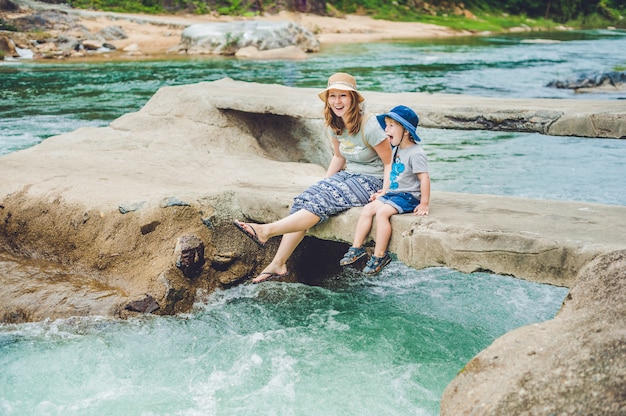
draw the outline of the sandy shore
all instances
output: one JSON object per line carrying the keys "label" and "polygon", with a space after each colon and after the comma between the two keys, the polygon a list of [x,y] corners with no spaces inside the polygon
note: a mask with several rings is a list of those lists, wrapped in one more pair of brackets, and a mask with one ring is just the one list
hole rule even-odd
{"label": "sandy shore", "polygon": [[336,18],[307,14],[282,12],[276,15],[267,15],[251,18],[237,18],[225,16],[170,15],[166,16],[106,14],[91,16],[84,14],[81,18],[81,23],[91,31],[96,32],[107,26],[121,26],[129,38],[114,42],[119,50],[135,43],[142,53],[151,54],[164,53],[178,44],[183,28],[193,24],[215,22],[225,22],[237,20],[282,21],[288,20],[296,22],[316,34],[322,46],[335,43],[357,43],[397,39],[426,38],[436,38],[462,35],[464,33],[436,25],[420,23],[393,22],[373,19],[365,16],[349,15],[344,18]]}
{"label": "sandy shore", "polygon": [[[340,43],[360,43],[399,39],[436,38],[465,35],[470,33],[457,31],[445,27],[422,23],[393,22],[373,19],[367,16],[349,15],[342,18],[328,17],[308,14],[284,12],[274,15],[265,15],[248,18],[227,16],[178,14],[174,15],[162,15],[128,14],[72,9],[64,5],[49,4],[26,0],[21,0],[22,11],[18,13],[4,13],[4,19],[11,19],[33,13],[34,10],[61,10],[79,18],[79,24],[94,34],[107,26],[117,26],[122,28],[128,38],[109,42],[116,46],[117,52],[102,58],[116,58],[161,55],[170,53],[178,45],[183,30],[193,24],[216,22],[227,22],[235,20],[260,21],[293,21],[308,29],[318,37],[322,48],[326,45]],[[49,35],[58,36],[61,31],[49,30]]]}

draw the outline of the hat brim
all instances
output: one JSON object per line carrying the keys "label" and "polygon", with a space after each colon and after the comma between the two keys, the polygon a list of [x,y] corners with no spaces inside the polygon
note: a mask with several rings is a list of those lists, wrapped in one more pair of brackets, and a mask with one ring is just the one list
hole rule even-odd
{"label": "hat brim", "polygon": [[410,124],[410,123],[400,116],[392,112],[392,113],[377,115],[376,117],[383,131],[386,127],[385,117],[389,117],[398,122],[407,130],[408,130],[411,135],[416,142],[421,142],[421,138],[417,135],[415,127]]}
{"label": "hat brim", "polygon": [[364,101],[364,97],[355,89],[347,86],[341,85],[332,85],[327,88],[318,94],[318,97],[324,102],[328,101],[327,100],[327,95],[329,90],[333,89],[345,91],[352,91],[356,92],[357,95],[360,103]]}

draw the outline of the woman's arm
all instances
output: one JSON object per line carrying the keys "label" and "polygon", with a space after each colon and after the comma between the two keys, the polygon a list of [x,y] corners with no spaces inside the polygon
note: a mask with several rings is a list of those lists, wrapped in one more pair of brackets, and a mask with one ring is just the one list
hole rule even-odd
{"label": "woman's arm", "polygon": [[333,137],[331,140],[333,148],[333,156],[330,162],[327,170],[326,177],[329,177],[342,170],[345,166],[346,160],[341,154],[339,148],[339,141]]}

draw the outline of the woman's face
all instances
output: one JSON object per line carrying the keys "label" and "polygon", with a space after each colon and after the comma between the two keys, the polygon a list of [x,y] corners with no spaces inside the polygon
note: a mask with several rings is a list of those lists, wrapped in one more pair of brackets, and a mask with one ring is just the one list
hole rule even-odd
{"label": "woman's face", "polygon": [[343,117],[346,113],[352,106],[352,96],[349,91],[340,90],[336,89],[330,89],[328,92],[327,101],[329,106],[333,112],[337,117]]}

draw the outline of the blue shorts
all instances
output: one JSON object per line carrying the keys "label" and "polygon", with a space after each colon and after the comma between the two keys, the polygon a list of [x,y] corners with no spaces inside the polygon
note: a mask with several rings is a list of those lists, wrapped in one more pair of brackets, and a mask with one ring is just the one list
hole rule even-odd
{"label": "blue shorts", "polygon": [[397,192],[387,192],[386,194],[381,196],[376,199],[393,207],[397,210],[400,215],[407,212],[412,212],[419,205],[420,201],[415,198],[411,193],[405,192],[395,193]]}

